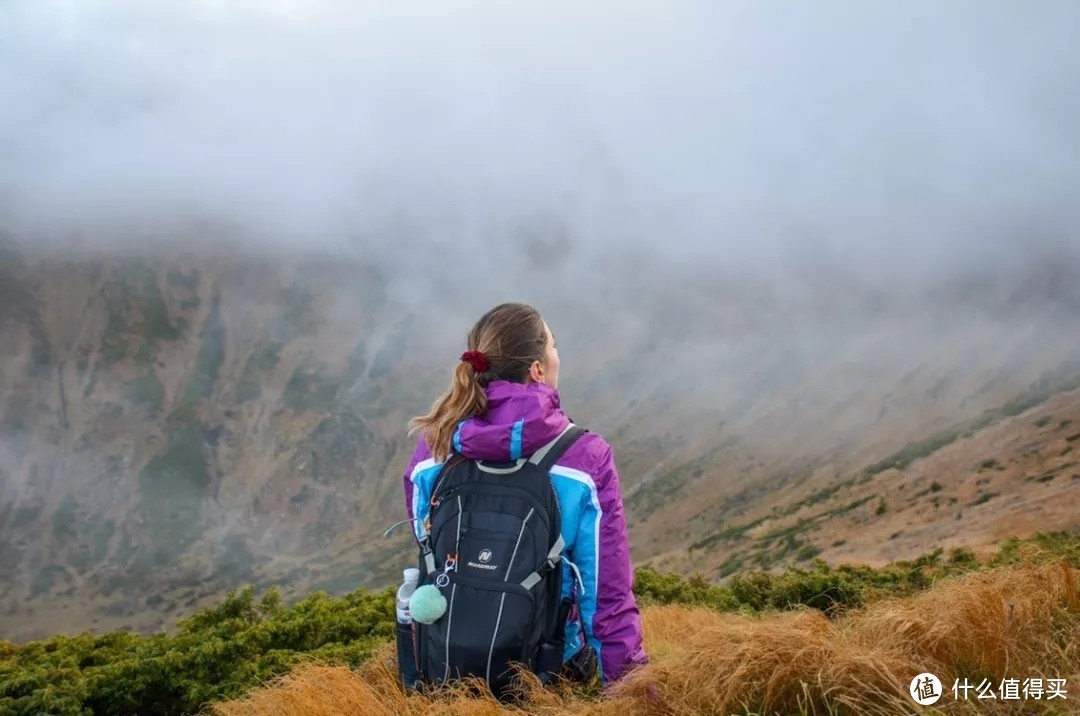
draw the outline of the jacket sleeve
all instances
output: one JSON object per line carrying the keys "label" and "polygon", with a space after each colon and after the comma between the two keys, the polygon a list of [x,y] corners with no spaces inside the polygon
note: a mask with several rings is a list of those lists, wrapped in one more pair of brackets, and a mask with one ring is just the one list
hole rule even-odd
{"label": "jacket sleeve", "polygon": [[415,502],[417,495],[418,487],[413,480],[413,474],[418,464],[430,457],[430,452],[422,436],[418,441],[411,458],[403,474],[403,483],[406,511],[406,517],[413,520],[416,516],[416,506]]}
{"label": "jacket sleeve", "polygon": [[633,591],[633,572],[618,474],[610,446],[604,443],[592,473],[596,490],[587,498],[592,504],[583,506],[577,543],[585,553],[594,552],[596,559],[582,559],[579,564],[585,588],[582,593],[580,607],[586,639],[598,653],[604,683],[612,683],[622,677],[630,667],[648,661],[643,645],[640,615]]}

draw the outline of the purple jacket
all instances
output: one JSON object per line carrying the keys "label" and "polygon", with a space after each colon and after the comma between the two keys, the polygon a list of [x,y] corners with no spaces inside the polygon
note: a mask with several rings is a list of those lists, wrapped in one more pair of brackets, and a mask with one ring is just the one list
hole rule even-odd
{"label": "purple jacket", "polygon": [[[611,448],[599,435],[590,432],[575,441],[549,472],[563,513],[562,535],[567,546],[564,555],[580,569],[584,589],[578,598],[586,639],[599,655],[603,680],[608,683],[618,680],[632,664],[646,663],[639,612],[633,592],[633,574],[618,476]],[[453,438],[454,449],[469,458],[504,462],[526,457],[558,436],[571,422],[561,408],[558,392],[543,383],[522,384],[495,380],[487,387],[488,407],[486,414],[461,421]],[[416,537],[422,537],[432,484],[442,464],[435,461],[421,436],[403,479],[408,516],[415,519]],[[566,659],[572,657],[581,647],[581,629],[572,624],[567,627]],[[574,583],[569,566],[564,562],[564,593],[568,594]]]}

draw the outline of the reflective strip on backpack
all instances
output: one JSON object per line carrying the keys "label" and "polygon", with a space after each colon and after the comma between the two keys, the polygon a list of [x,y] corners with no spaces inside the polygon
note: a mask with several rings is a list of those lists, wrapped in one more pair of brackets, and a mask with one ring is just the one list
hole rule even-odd
{"label": "reflective strip on backpack", "polygon": [[521,586],[528,590],[530,590],[543,579],[540,570],[546,566],[550,569],[557,565],[561,558],[561,554],[565,546],[561,533],[549,552],[547,558],[543,565],[537,570],[531,573],[521,582]]}
{"label": "reflective strip on backpack", "polygon": [[538,449],[529,459],[528,461],[538,466],[551,449],[559,440],[563,435],[574,427],[574,423],[569,423],[565,429],[551,441]]}
{"label": "reflective strip on backpack", "polygon": [[535,508],[530,508],[530,509],[522,523],[518,538],[511,556],[510,561],[506,569],[506,574],[504,578],[504,582],[508,581],[508,578],[510,574],[522,539],[526,524],[535,512]]}
{"label": "reflective strip on backpack", "polygon": [[447,612],[447,626],[445,650],[445,674],[442,682],[444,685],[449,681],[450,675],[450,633],[452,622],[453,610],[456,593],[456,583],[452,584],[451,596]]}
{"label": "reflective strip on backpack", "polygon": [[462,529],[462,523],[463,509],[461,496],[457,494],[456,501],[458,511],[454,553],[455,564],[454,568],[456,571],[456,562],[460,549]]}
{"label": "reflective strip on backpack", "polygon": [[[490,644],[487,664],[486,679],[490,684],[491,676],[491,664],[493,656],[494,647],[496,642],[505,602],[505,591],[500,598],[500,605]],[[508,565],[506,574],[504,577],[504,582],[508,581],[525,529],[527,523],[535,512],[535,507],[530,509],[522,523],[517,540]]]}
{"label": "reflective strip on backpack", "polygon": [[508,474],[516,472],[525,464],[526,460],[524,459],[517,459],[515,466],[504,468],[497,468],[486,465],[481,461],[476,461],[476,465],[478,469],[484,472],[492,474]]}
{"label": "reflective strip on backpack", "polygon": [[500,624],[504,606],[506,593],[504,592],[501,596],[499,609],[494,629],[490,646],[486,672],[486,679],[490,685],[491,679],[491,664],[493,656],[493,652]]}

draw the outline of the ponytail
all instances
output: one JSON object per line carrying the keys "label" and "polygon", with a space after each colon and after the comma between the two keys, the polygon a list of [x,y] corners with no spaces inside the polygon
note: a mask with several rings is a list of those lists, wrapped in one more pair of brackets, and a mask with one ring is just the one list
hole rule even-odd
{"label": "ponytail", "polygon": [[425,430],[425,440],[434,458],[440,462],[445,460],[450,453],[452,438],[459,422],[467,418],[484,413],[487,406],[487,396],[479,382],[475,368],[468,363],[460,362],[455,369],[449,389],[436,401],[427,415],[414,418],[410,421],[410,436],[419,430]]}
{"label": "ponytail", "polygon": [[548,337],[543,319],[534,307],[520,303],[504,303],[492,309],[479,319],[470,331],[466,342],[468,347],[454,370],[449,389],[434,403],[429,413],[409,420],[410,435],[420,430],[425,431],[424,438],[434,458],[441,462],[449,456],[453,437],[459,423],[465,419],[486,413],[488,403],[485,388],[491,381],[498,380],[526,383],[530,364],[543,358]]}

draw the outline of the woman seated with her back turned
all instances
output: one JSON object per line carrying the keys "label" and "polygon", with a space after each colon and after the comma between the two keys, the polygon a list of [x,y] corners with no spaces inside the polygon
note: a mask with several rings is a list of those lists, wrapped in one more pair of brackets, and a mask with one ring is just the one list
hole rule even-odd
{"label": "woman seated with her back turned", "polygon": [[[411,428],[423,431],[404,476],[405,499],[410,519],[416,517],[418,494],[430,494],[430,485],[453,450],[472,460],[505,461],[524,459],[559,436],[572,423],[561,408],[557,388],[560,366],[555,340],[546,322],[532,306],[508,302],[490,310],[478,320],[467,336],[468,349],[455,369],[450,389],[437,401],[428,415],[412,419]],[[566,623],[565,672],[573,678],[589,678],[580,665],[597,662],[602,681],[609,685],[624,676],[631,667],[648,662],[643,646],[640,616],[633,591],[633,573],[618,475],[610,446],[598,435],[589,431],[572,444],[549,471],[563,518],[562,530],[566,558],[580,570],[582,593],[576,597],[580,613]],[[577,581],[564,561],[563,593],[567,595]]]}

